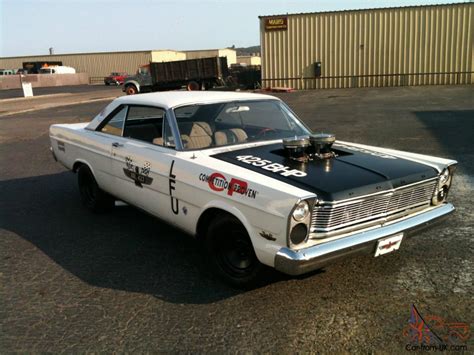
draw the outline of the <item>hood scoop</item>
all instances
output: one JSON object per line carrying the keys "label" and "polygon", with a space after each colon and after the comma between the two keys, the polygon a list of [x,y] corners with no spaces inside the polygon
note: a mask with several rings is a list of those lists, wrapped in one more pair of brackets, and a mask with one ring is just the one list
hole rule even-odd
{"label": "hood scoop", "polygon": [[302,136],[282,139],[286,157],[299,162],[306,162],[314,160],[322,160],[336,157],[336,153],[330,149],[335,141],[335,135],[323,133],[319,133],[308,136]]}

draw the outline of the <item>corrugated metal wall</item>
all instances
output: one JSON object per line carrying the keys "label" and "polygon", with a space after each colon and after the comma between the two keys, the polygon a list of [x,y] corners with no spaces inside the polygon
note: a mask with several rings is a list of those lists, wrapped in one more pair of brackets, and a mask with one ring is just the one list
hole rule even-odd
{"label": "corrugated metal wall", "polygon": [[77,72],[83,72],[88,73],[91,78],[98,78],[92,82],[102,82],[103,77],[108,75],[112,72],[127,72],[130,74],[135,74],[139,66],[154,61],[159,62],[217,56],[227,56],[229,65],[236,62],[236,51],[231,49],[216,49],[214,50],[190,51],[154,50],[146,51],[115,52],[89,53],[55,55],[12,57],[0,58],[0,69],[15,69],[22,68],[22,62],[28,62],[43,61],[46,63],[49,61],[62,61],[63,65],[74,67]]}
{"label": "corrugated metal wall", "polygon": [[228,66],[237,62],[236,59],[237,58],[236,51],[232,49],[212,49],[208,50],[198,50],[184,51],[186,54],[186,58],[189,59],[205,58],[210,57],[219,56],[223,56],[227,57],[227,62]]}
{"label": "corrugated metal wall", "polygon": [[[278,18],[287,17],[287,30],[265,31],[265,19],[270,17],[262,17],[260,23],[262,54],[262,72],[263,86],[288,86],[301,89],[386,86],[412,85],[453,84],[474,83],[473,51],[474,29],[473,16],[474,4],[470,3],[458,4],[319,13],[277,16]],[[318,61],[322,62],[321,78],[314,78],[314,64]]]}
{"label": "corrugated metal wall", "polygon": [[0,58],[0,68],[22,68],[22,63],[30,61],[62,61],[64,66],[70,66],[75,68],[77,72],[82,72],[89,73],[89,77],[103,77],[113,72],[127,72],[133,75],[137,70],[138,66],[151,62],[151,51],[138,51],[136,52],[121,52],[99,53],[70,54],[64,55],[56,55],[34,56],[20,57]]}
{"label": "corrugated metal wall", "polygon": [[174,61],[185,60],[186,58],[186,53],[178,51],[166,50],[153,50],[152,53],[152,61],[155,62],[165,62]]}

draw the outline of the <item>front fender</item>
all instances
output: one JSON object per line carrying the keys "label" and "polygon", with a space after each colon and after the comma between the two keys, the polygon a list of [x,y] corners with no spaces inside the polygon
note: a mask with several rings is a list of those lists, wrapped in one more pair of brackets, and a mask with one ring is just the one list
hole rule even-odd
{"label": "front fender", "polygon": [[440,172],[445,168],[449,166],[457,163],[457,161],[438,157],[415,153],[385,148],[380,147],[372,146],[349,142],[341,141],[337,141],[338,143],[350,145],[352,146],[390,155],[400,158],[412,161],[429,166],[435,169]]}
{"label": "front fender", "polygon": [[266,239],[259,234],[263,231],[262,230],[252,225],[244,214],[236,207],[224,201],[218,200],[214,200],[207,203],[202,210],[201,216],[208,210],[213,208],[222,210],[232,215],[239,220],[247,231],[247,232],[250,237],[254,250],[259,261],[264,264],[273,267],[275,255],[282,246],[277,235],[274,241]]}
{"label": "front fender", "polygon": [[134,85],[137,89],[138,92],[140,92],[140,83],[139,85],[138,81],[134,80],[129,80],[124,83],[122,91],[125,91],[126,90],[126,86],[129,85]]}

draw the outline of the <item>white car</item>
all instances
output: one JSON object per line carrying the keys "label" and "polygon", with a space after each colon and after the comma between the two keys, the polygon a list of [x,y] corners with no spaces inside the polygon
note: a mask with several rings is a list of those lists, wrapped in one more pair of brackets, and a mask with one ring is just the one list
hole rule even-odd
{"label": "white car", "polygon": [[90,209],[97,212],[111,209],[116,199],[144,210],[180,228],[205,243],[210,261],[218,273],[234,285],[243,286],[255,284],[268,266],[293,276],[320,268],[333,261],[357,252],[364,252],[379,256],[398,249],[405,237],[454,211],[454,206],[446,201],[456,163],[452,160],[338,141],[331,134],[313,134],[280,99],[268,95],[228,92],[163,92],[117,98],[89,123],[69,124],[55,124],[50,127],[51,150],[55,159],[78,175],[78,183],[82,202]]}

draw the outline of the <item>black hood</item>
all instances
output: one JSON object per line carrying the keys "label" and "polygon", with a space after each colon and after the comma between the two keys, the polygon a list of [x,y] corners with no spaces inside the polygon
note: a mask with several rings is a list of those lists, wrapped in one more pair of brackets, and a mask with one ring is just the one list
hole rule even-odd
{"label": "black hood", "polygon": [[237,150],[213,155],[213,157],[251,170],[314,193],[321,199],[328,201],[342,200],[392,189],[437,176],[437,171],[433,168],[426,165],[403,159],[345,145],[341,145],[336,142],[333,147],[336,157],[322,160],[315,160],[305,163],[301,163],[287,158],[281,143]]}

